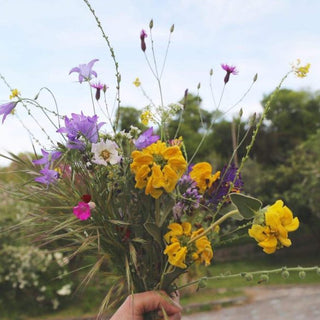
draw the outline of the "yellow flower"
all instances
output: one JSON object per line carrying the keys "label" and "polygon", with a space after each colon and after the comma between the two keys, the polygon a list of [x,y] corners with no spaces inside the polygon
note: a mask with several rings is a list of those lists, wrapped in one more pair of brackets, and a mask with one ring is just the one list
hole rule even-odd
{"label": "yellow flower", "polygon": [[187,163],[179,147],[175,146],[167,147],[165,143],[160,141],[158,141],[140,151],[133,151],[131,155],[133,159],[131,166],[131,170],[135,175],[135,179],[136,183],[135,187],[141,189],[145,188],[145,195],[149,194],[156,199],[159,198],[164,191],[169,193],[173,191],[177,183],[187,168]]}
{"label": "yellow flower", "polygon": [[141,83],[138,77],[137,77],[133,83],[136,87],[138,87],[142,84]]}
{"label": "yellow flower", "polygon": [[181,224],[177,223],[172,223],[168,226],[169,232],[164,235],[164,239],[168,244],[165,250],[164,249],[164,254],[168,254],[168,262],[172,265],[182,268],[186,268],[188,264],[192,264],[192,261],[203,263],[208,266],[213,256],[213,253],[210,242],[206,236],[204,236],[198,239],[193,243],[188,246],[189,241],[203,232],[204,230],[203,228],[196,230],[198,231],[191,232],[192,227],[190,223],[186,222]]}
{"label": "yellow flower", "polygon": [[205,162],[201,162],[193,166],[192,171],[191,169],[190,175],[191,179],[195,181],[197,183],[197,187],[199,188],[200,193],[204,193],[208,187],[209,189],[213,183],[214,182],[218,179],[220,178],[220,171],[218,171],[214,174],[212,176],[212,167],[209,163]]}
{"label": "yellow flower", "polygon": [[9,98],[10,98],[10,100],[14,98],[19,96],[21,93],[17,90],[19,89],[13,89],[12,91],[11,89],[11,94]]}
{"label": "yellow flower", "polygon": [[147,126],[149,122],[152,118],[152,115],[150,111],[148,110],[147,110],[143,112],[140,117],[142,123],[146,126]]}
{"label": "yellow flower", "polygon": [[296,64],[292,66],[293,70],[297,77],[303,78],[306,77],[309,72],[310,67],[310,63],[309,63],[304,66],[300,66],[301,61],[299,60],[301,59],[297,59],[297,60]]}
{"label": "yellow flower", "polygon": [[297,217],[293,218],[293,215],[291,211],[288,207],[284,206],[283,201],[277,200],[273,205],[269,207],[265,213],[265,220],[264,225],[253,224],[252,228],[248,230],[249,235],[254,238],[263,249],[263,251],[269,254],[274,252],[278,249],[284,246],[287,247],[291,246],[291,241],[288,237],[288,233],[296,230],[299,226],[299,221]]}

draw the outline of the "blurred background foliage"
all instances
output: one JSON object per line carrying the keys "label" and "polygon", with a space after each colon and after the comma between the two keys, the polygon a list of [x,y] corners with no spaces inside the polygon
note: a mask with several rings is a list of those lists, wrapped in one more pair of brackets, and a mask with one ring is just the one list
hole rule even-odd
{"label": "blurred background foliage", "polygon": [[[294,239],[292,247],[287,250],[294,257],[298,249],[302,261],[306,261],[301,254],[316,253],[319,258],[320,244],[320,212],[318,206],[320,202],[320,92],[311,92],[307,90],[294,91],[287,89],[282,89],[272,104],[270,111],[258,134],[254,147],[242,172],[245,193],[261,199],[264,204],[272,204],[277,199],[283,199],[287,205],[301,221],[301,226]],[[9,315],[9,319],[20,319],[21,314],[36,314],[65,308],[74,303],[75,299],[79,300],[81,314],[98,306],[112,278],[104,274],[97,276],[89,286],[85,295],[81,291],[74,293],[83,279],[86,269],[79,272],[72,271],[93,262],[84,254],[69,259],[54,246],[40,246],[29,235],[36,231],[33,225],[17,228],[19,224],[27,219],[26,213],[35,209],[35,204],[23,199],[15,199],[15,190],[22,188],[31,178],[27,169],[23,170],[13,161],[9,166],[0,168],[0,185],[1,189],[0,210],[0,307],[2,316]],[[197,148],[205,131],[207,136],[193,161],[209,161],[218,171],[232,158],[237,166],[244,155],[255,123],[260,115],[254,115],[248,119],[243,119],[240,113],[232,118],[223,116],[221,112],[210,112],[201,107],[201,98],[193,94],[189,94],[180,101],[184,106],[183,112],[169,122],[167,130],[170,137],[174,137],[179,126],[177,137],[183,136],[189,160]],[[245,244],[252,242],[241,239],[241,245],[232,250],[233,244],[218,249],[214,266],[210,268],[209,273],[214,273],[215,267],[220,261],[230,261],[245,258],[248,254]],[[147,128],[140,122],[141,110],[123,105],[120,111],[119,130],[129,130],[131,125],[139,127],[142,131]],[[261,256],[261,249],[254,244],[255,248],[250,251],[250,257]],[[265,257],[271,265],[278,258],[274,255]],[[31,154],[22,154],[18,156],[30,162]],[[264,96],[261,102],[262,107],[271,95]],[[111,266],[102,266],[105,272],[113,271]],[[283,262],[283,254],[279,250],[279,261]],[[225,254],[217,254],[225,250]]]}

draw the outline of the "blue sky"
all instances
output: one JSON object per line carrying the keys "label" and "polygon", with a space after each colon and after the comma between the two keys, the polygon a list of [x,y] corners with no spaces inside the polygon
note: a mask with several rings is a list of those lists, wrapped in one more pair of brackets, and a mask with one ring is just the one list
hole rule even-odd
{"label": "blue sky", "polygon": [[[199,94],[203,99],[203,107],[211,111],[214,107],[209,86],[209,69],[213,69],[213,89],[217,100],[222,87],[224,74],[219,64],[226,63],[237,66],[239,74],[231,78],[226,88],[221,107],[224,111],[237,101],[250,85],[254,75],[258,72],[258,80],[246,98],[228,116],[235,114],[242,108],[245,116],[261,110],[259,102],[265,93],[270,93],[297,58],[312,64],[308,78],[298,79],[292,76],[285,82],[285,87],[293,89],[306,88],[319,91],[320,51],[320,2],[316,0],[178,0],[171,1],[141,0],[136,1],[122,0],[114,1],[92,0],[91,4],[99,17],[115,51],[121,75],[121,95],[122,105],[129,105],[141,109],[149,103],[141,93],[132,83],[137,76],[141,79],[144,89],[153,99],[155,103],[160,103],[156,83],[149,70],[140,48],[139,33],[142,28],[147,30],[150,19],[154,20],[153,33],[158,63],[162,61],[171,25],[175,23],[175,30],[172,36],[167,62],[162,81],[165,103],[171,103],[180,100],[186,88],[195,93],[199,81],[201,85]],[[13,87],[19,89],[23,97],[34,97],[41,87],[48,87],[54,94],[62,114],[79,113],[82,109],[86,114],[91,114],[90,97],[87,87],[76,82],[76,74],[68,75],[71,68],[96,58],[100,59],[95,65],[99,80],[108,84],[108,105],[113,106],[115,94],[115,71],[109,52],[92,15],[83,0],[0,0],[0,72]],[[32,150],[30,138],[16,117],[8,116],[4,124],[0,126],[0,153]],[[30,117],[20,108],[16,113],[44,144],[50,146]],[[4,83],[0,81],[0,103],[6,102],[10,93]],[[49,108],[54,104],[48,94],[43,94],[40,101]],[[37,110],[34,115],[54,137],[54,130],[49,128]],[[146,51],[150,54],[150,45]],[[0,164],[7,163],[0,159]]]}

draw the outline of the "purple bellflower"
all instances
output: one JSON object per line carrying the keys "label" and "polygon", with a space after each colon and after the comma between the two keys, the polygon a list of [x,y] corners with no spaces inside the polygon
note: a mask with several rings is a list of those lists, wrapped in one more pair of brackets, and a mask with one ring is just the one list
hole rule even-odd
{"label": "purple bellflower", "polygon": [[66,133],[69,140],[67,146],[68,148],[73,149],[79,149],[83,150],[85,147],[85,142],[80,140],[81,137],[86,139],[92,143],[96,143],[98,140],[98,131],[105,122],[97,123],[98,117],[97,115],[91,116],[85,116],[81,111],[81,114],[76,114],[72,113],[72,118],[65,117],[65,127],[61,127],[57,132]]}
{"label": "purple bellflower", "polygon": [[237,71],[235,66],[230,66],[226,64],[221,64],[222,69],[226,71],[226,74],[224,80],[225,85],[229,80],[230,76],[230,74],[237,75],[238,73],[238,69]]}
{"label": "purple bellflower", "polygon": [[79,75],[79,82],[81,83],[84,81],[89,81],[92,77],[93,76],[97,77],[97,73],[93,70],[92,71],[93,64],[99,60],[97,59],[93,59],[87,64],[81,64],[77,67],[72,68],[69,73],[70,74],[74,72],[77,72]]}
{"label": "purple bellflower", "polygon": [[5,104],[4,104],[0,106],[0,115],[4,114],[3,115],[2,122],[3,124],[8,114],[10,114],[15,107],[16,107],[17,103],[18,102],[10,102]]}
{"label": "purple bellflower", "polygon": [[49,168],[51,164],[52,161],[56,160],[60,157],[62,153],[58,151],[56,151],[48,152],[43,149],[41,149],[42,155],[44,156],[40,159],[35,160],[31,161],[35,164],[39,165],[43,165],[47,168]]}
{"label": "purple bellflower", "polygon": [[57,171],[49,169],[50,168],[45,168],[39,171],[43,175],[35,178],[35,181],[40,183],[48,185],[57,182],[58,178],[59,178],[59,174]]}
{"label": "purple bellflower", "polygon": [[142,149],[147,147],[153,143],[154,143],[160,139],[159,135],[153,135],[153,127],[150,127],[150,128],[141,134],[135,142],[135,145],[137,149]]}

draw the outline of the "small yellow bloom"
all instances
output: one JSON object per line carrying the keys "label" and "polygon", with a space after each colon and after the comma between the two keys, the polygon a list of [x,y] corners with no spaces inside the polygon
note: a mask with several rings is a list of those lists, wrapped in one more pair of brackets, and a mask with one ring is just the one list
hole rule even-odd
{"label": "small yellow bloom", "polygon": [[149,122],[152,118],[152,115],[150,111],[148,110],[147,110],[143,112],[140,117],[142,123],[146,126],[147,126]]}
{"label": "small yellow bloom", "polygon": [[191,179],[195,181],[197,183],[197,187],[199,188],[200,193],[204,193],[207,189],[211,187],[211,186],[216,180],[220,178],[220,171],[218,171],[214,174],[212,176],[212,167],[209,163],[205,162],[201,162],[193,166],[192,171],[191,169],[190,175]]}
{"label": "small yellow bloom", "polygon": [[130,166],[132,171],[135,175],[135,179],[136,183],[135,187],[141,189],[145,188],[145,194],[149,194],[156,199],[159,198],[164,191],[169,193],[173,191],[177,183],[187,168],[187,163],[179,147],[175,146],[167,147],[165,143],[159,140],[155,143],[154,143],[140,151],[133,151],[131,155],[133,160]]}
{"label": "small yellow bloom", "polygon": [[297,77],[303,78],[306,77],[309,72],[310,67],[310,63],[309,63],[304,66],[300,66],[301,61],[299,60],[301,59],[297,59],[297,63],[292,66],[293,70]]}
{"label": "small yellow bloom", "polygon": [[269,254],[274,252],[278,249],[284,246],[287,247],[291,246],[291,241],[288,237],[288,233],[296,230],[299,226],[299,221],[297,217],[293,218],[293,215],[291,211],[288,207],[284,206],[283,201],[277,200],[273,205],[269,207],[265,213],[265,220],[264,225],[253,224],[251,228],[248,230],[249,236],[254,238],[263,249],[263,251]]}
{"label": "small yellow bloom", "polygon": [[19,89],[13,89],[12,91],[11,89],[11,94],[9,98],[10,98],[10,100],[14,98],[19,96],[21,93],[17,90]]}
{"label": "small yellow bloom", "polygon": [[138,87],[142,84],[141,83],[138,77],[137,77],[133,83],[136,87]]}

